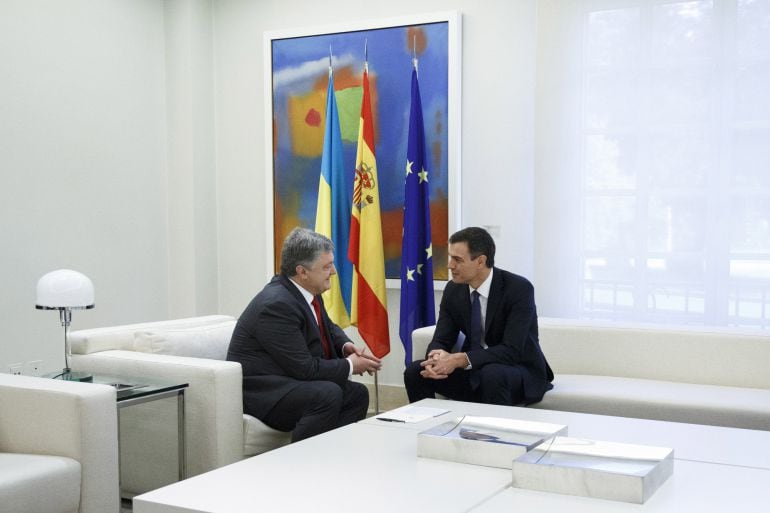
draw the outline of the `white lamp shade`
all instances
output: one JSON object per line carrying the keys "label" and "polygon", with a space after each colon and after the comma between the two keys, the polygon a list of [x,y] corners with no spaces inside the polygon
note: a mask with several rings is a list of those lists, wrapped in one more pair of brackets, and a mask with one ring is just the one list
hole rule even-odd
{"label": "white lamp shade", "polygon": [[76,271],[65,269],[60,269],[48,273],[39,279],[37,286],[37,295],[36,308],[41,309],[57,309],[68,308],[73,309],[94,308],[94,287],[92,281],[84,275]]}

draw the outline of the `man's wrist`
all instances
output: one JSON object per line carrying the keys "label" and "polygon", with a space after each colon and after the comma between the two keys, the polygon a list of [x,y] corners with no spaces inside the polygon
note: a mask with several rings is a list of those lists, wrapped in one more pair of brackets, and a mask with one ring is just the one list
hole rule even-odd
{"label": "man's wrist", "polygon": [[466,370],[471,370],[472,366],[470,359],[467,353],[463,352],[465,353],[461,353],[463,357],[463,363],[462,367]]}

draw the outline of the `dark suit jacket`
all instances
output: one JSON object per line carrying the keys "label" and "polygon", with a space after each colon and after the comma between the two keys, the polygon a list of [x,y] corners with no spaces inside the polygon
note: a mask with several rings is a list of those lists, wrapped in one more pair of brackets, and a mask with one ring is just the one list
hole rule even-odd
{"label": "dark suit jacket", "polygon": [[241,363],[243,371],[244,411],[258,418],[263,418],[281,398],[301,382],[318,380],[331,381],[343,386],[347,382],[350,368],[348,361],[342,357],[342,346],[350,341],[341,328],[329,320],[321,299],[322,318],[333,354],[329,360],[323,358],[323,349],[317,322],[311,308],[294,284],[286,276],[278,275],[273,278],[245,309],[236,324],[228,350],[227,360]]}
{"label": "dark suit jacket", "polygon": [[433,339],[427,350],[442,349],[451,352],[461,331],[467,337],[461,350],[466,351],[474,372],[490,363],[521,366],[524,371],[524,396],[527,404],[540,401],[546,391],[552,388],[553,373],[539,346],[537,317],[533,286],[527,279],[495,267],[487,304],[485,324],[485,339],[488,349],[470,350],[471,301],[468,285],[449,282],[443,292],[438,319]]}

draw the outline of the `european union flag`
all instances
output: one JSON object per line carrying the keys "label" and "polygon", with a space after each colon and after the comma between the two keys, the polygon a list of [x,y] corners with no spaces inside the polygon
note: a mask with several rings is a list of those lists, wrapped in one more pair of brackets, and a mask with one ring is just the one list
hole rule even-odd
{"label": "european union flag", "polygon": [[411,103],[407,155],[405,170],[405,189],[401,276],[400,335],[405,351],[405,362],[408,366],[412,359],[412,331],[417,328],[435,324],[430,207],[429,175],[425,147],[425,140],[422,110],[416,66],[412,70],[411,85]]}

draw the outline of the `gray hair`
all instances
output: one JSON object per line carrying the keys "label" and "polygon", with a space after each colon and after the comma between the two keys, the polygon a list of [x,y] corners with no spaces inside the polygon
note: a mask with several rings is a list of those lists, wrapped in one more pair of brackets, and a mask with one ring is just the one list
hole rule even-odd
{"label": "gray hair", "polygon": [[323,235],[308,229],[297,227],[285,238],[281,252],[281,259],[280,270],[282,274],[290,277],[296,275],[296,267],[299,265],[309,268],[322,254],[334,251],[334,244],[330,239]]}

